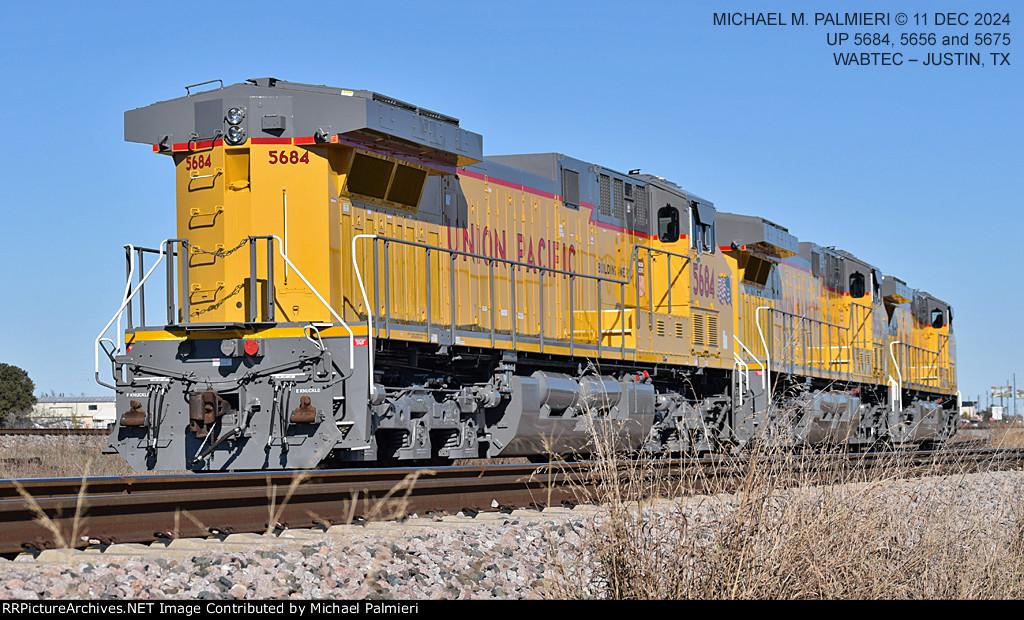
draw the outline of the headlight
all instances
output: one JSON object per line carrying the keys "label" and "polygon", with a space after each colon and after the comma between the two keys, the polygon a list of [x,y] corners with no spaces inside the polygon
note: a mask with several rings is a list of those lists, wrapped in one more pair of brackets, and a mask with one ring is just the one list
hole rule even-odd
{"label": "headlight", "polygon": [[228,128],[227,135],[227,140],[229,144],[236,145],[245,141],[245,131],[240,127],[232,125]]}
{"label": "headlight", "polygon": [[237,107],[233,107],[228,110],[226,117],[227,122],[231,125],[237,125],[243,120],[245,115],[243,109]]}
{"label": "headlight", "polygon": [[232,339],[228,339],[221,341],[220,350],[222,355],[228,357],[232,357],[236,355],[237,349],[237,341]]}

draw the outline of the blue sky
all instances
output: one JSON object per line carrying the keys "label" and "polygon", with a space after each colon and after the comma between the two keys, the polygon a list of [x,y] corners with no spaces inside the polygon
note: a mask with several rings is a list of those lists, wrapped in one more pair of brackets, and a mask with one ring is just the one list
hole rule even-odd
{"label": "blue sky", "polygon": [[[1020,283],[1024,134],[1022,130],[1024,15],[1016,3],[951,2],[939,9],[968,12],[1011,11],[1011,25],[938,27],[713,26],[714,12],[803,12],[876,11],[935,14],[934,2],[541,2],[203,2],[180,0],[173,3],[5,3],[0,45],[4,59],[0,161],[4,231],[1,240],[0,360],[27,369],[39,392],[105,394],[93,381],[93,340],[119,304],[124,275],[123,244],[153,245],[174,234],[174,189],[170,159],[123,140],[123,111],[185,94],[184,85],[220,78],[227,84],[258,76],[376,91],[462,119],[463,126],[484,136],[484,154],[557,151],[624,171],[635,168],[669,178],[727,211],[759,215],[786,227],[801,240],[840,247],[954,305],[961,391],[970,400],[1015,377],[1024,388],[1024,325],[1015,319],[1024,302]],[[903,51],[905,59],[935,52],[976,51],[986,66],[835,66],[834,52]],[[1011,45],[994,48],[899,48],[901,32],[1010,33]],[[826,37],[837,32],[888,32],[893,48],[828,46]],[[1011,66],[992,66],[990,51],[1010,52]]]}

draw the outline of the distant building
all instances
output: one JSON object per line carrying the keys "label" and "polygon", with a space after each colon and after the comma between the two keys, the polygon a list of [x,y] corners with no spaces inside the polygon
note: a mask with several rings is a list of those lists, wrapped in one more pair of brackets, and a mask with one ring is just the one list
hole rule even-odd
{"label": "distant building", "polygon": [[962,401],[960,412],[961,416],[972,419],[978,418],[977,402],[973,401]]}
{"label": "distant building", "polygon": [[105,428],[116,420],[115,396],[44,396],[39,397],[31,415],[31,420],[36,426],[50,428]]}

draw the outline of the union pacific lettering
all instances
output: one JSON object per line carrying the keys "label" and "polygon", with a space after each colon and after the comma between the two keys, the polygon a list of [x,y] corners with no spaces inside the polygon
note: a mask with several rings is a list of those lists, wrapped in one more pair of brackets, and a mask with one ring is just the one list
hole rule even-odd
{"label": "union pacific lettering", "polygon": [[[476,262],[488,258],[511,260],[548,269],[573,272],[576,249],[573,244],[565,244],[557,240],[541,238],[535,241],[533,237],[520,233],[516,233],[516,252],[514,260],[508,256],[506,231],[496,231],[485,225],[482,229],[474,224],[464,228],[446,226],[448,248],[474,255],[481,258],[471,258]],[[470,257],[462,256],[463,261],[470,260]]]}

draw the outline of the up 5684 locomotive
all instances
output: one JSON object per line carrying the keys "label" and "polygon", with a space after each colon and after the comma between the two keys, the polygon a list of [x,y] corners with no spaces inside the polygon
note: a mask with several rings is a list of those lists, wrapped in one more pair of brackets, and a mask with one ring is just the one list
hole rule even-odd
{"label": "up 5684 locomotive", "polygon": [[[126,246],[128,280],[122,305],[97,339],[97,380],[117,391],[118,416],[108,444],[137,470],[280,469],[351,463],[438,462],[448,459],[586,452],[595,434],[609,436],[624,450],[657,452],[734,450],[758,438],[788,444],[940,443],[955,431],[958,411],[951,307],[846,252],[797,240],[788,230],[761,217],[717,212],[712,203],[659,176],[617,171],[557,153],[483,157],[481,135],[463,129],[457,119],[378,94],[262,78],[188,94],[125,113],[125,140],[148,144],[174,161],[177,192],[177,235],[152,248]],[[98,373],[101,349],[111,363],[113,383],[105,384]]]}

